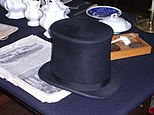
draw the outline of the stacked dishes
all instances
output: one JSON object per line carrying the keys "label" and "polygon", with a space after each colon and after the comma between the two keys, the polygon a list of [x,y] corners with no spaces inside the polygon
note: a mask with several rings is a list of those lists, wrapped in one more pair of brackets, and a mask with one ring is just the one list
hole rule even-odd
{"label": "stacked dishes", "polygon": [[86,10],[86,14],[91,17],[97,19],[99,19],[99,23],[100,22],[104,23],[108,25],[113,29],[114,33],[115,34],[116,34],[127,31],[128,30],[131,28],[131,24],[123,18],[119,16],[122,14],[122,11],[119,9],[115,7],[107,6],[95,6],[97,7],[92,7]]}

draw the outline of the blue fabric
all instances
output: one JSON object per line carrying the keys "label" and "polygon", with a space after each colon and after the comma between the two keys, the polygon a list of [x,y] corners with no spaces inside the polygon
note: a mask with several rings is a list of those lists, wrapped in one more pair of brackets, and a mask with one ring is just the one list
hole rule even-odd
{"label": "blue fabric", "polygon": [[[121,88],[117,93],[116,95],[111,98],[103,100],[92,99],[84,97],[74,94],[73,93],[64,99],[59,102],[53,104],[43,103],[42,103],[26,92],[20,88],[15,86],[4,79],[0,79],[0,86],[3,90],[4,89],[17,98],[31,107],[44,115],[126,115],[147,98],[154,92],[154,53],[152,52],[151,54],[123,59],[113,61],[117,66],[123,74],[124,80],[123,84]],[[27,36],[31,34],[35,34],[47,40],[49,40],[43,36],[44,29],[40,27],[36,27],[32,28],[27,26],[27,19],[12,20],[7,18],[4,16],[7,11],[2,8],[0,8],[0,22],[3,23],[14,25],[19,27],[19,31],[11,35],[8,40],[4,41],[0,41],[0,47],[1,47],[19,39],[20,38]],[[138,32],[141,37],[142,38],[152,46],[154,46],[154,35],[140,31],[133,26],[131,30],[128,31],[131,32]],[[129,21],[133,24],[135,20],[135,16],[132,15],[127,13],[123,13],[122,17],[126,18]],[[86,16],[85,14],[81,14],[83,15],[79,15],[79,17]]]}

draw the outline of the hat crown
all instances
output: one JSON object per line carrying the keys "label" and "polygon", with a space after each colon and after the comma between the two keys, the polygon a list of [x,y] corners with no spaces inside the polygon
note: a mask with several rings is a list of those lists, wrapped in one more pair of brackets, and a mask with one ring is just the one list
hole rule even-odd
{"label": "hat crown", "polygon": [[[96,21],[84,18],[71,18],[67,19],[61,20],[54,24],[53,25],[51,28],[53,33],[57,34],[60,38],[61,35],[61,39],[65,39],[70,41],[87,43],[100,42],[108,39],[107,35],[108,36],[110,37],[114,34],[113,33],[111,29],[108,25],[96,22]],[[59,24],[57,23],[60,22]]]}
{"label": "hat crown", "polygon": [[[87,85],[88,86],[81,89],[85,90],[92,90],[96,88],[100,85],[105,85],[109,82],[110,78],[111,70],[110,58],[111,40],[113,34],[113,30],[108,26],[105,24],[94,21],[89,19],[79,18],[71,18],[67,19],[61,20],[53,24],[50,29],[51,30],[51,34],[53,38],[53,44],[51,62],[51,68],[52,68],[51,72],[58,78],[55,79],[58,79],[66,83],[74,84],[77,86],[82,84],[86,86]],[[89,87],[90,84],[93,87]],[[76,88],[79,89],[79,87]]]}

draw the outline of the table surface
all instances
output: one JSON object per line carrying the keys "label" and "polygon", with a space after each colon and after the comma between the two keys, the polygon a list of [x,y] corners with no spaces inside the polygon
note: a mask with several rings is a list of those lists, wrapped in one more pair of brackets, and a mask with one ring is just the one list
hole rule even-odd
{"label": "table surface", "polygon": [[[113,61],[113,62],[121,72],[122,72],[124,81],[123,80],[122,86],[115,96],[112,97],[108,99],[100,100],[96,99],[92,99],[80,96],[73,93],[64,99],[59,102],[55,103],[42,103],[26,92],[20,88],[15,86],[9,82],[4,79],[0,79],[0,87],[8,92],[26,104],[44,115],[126,115],[136,107],[140,104],[153,93],[154,93],[154,54],[152,50],[152,53],[147,55],[139,56],[128,58]],[[4,41],[0,41],[0,47],[2,47],[11,43],[21,38],[28,36],[28,35],[33,34],[37,35],[46,40],[51,41],[50,39],[46,38],[43,34],[45,30],[41,27],[28,27],[27,24],[28,19],[18,19],[16,20],[12,19],[8,19],[5,15],[7,12],[4,8],[0,7],[0,23],[3,23],[13,25],[19,27],[19,30],[15,33],[11,35],[8,39]],[[132,28],[128,31],[126,32],[134,32],[139,34],[141,38],[142,38],[153,47],[154,45],[154,34],[146,33],[141,31],[134,27],[135,17],[134,15],[127,13],[123,12],[122,17],[128,20],[132,24]],[[90,18],[84,13],[78,16],[79,17],[84,17]]]}

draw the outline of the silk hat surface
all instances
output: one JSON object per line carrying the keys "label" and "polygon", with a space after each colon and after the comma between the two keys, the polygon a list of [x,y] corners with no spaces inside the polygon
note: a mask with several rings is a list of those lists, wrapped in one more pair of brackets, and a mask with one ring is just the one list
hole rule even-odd
{"label": "silk hat surface", "polygon": [[111,44],[111,40],[113,35],[113,30],[107,25],[91,19],[85,18],[66,18],[68,19],[63,19],[56,22],[51,25],[50,29],[50,33],[52,37],[52,53],[51,60],[42,66],[39,71],[39,77],[46,82],[57,87],[73,92],[80,95],[92,98],[101,99],[108,98],[114,95],[118,90],[121,86],[122,82],[122,75],[118,68],[114,65],[110,59]]}

